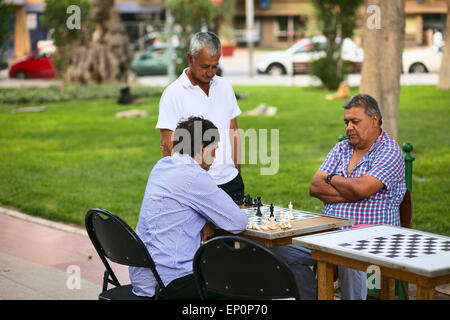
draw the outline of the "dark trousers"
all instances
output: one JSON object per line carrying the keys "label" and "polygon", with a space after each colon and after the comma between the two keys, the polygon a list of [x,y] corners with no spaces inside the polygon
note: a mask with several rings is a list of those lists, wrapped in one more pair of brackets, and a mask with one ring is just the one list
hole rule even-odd
{"label": "dark trousers", "polygon": [[220,188],[224,191],[232,198],[234,202],[238,204],[238,205],[243,203],[244,193],[244,182],[239,172],[238,174],[234,179],[227,183],[217,186]]}
{"label": "dark trousers", "polygon": [[163,299],[166,300],[200,300],[200,296],[197,289],[194,278],[193,274],[189,274],[189,275],[176,279],[172,281],[166,286],[165,293]]}
{"label": "dark trousers", "polygon": [[[189,274],[189,275],[176,279],[172,281],[166,286],[165,293],[163,297],[160,298],[163,300],[200,300],[201,298],[197,288],[193,274]],[[222,300],[226,298],[226,297],[219,294],[208,292],[206,296],[207,300]]]}

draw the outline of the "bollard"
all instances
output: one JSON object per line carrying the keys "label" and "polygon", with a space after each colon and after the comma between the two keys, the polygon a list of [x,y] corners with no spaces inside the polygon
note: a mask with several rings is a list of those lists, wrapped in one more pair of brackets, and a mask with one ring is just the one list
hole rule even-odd
{"label": "bollard", "polygon": [[348,139],[346,135],[340,135],[338,139],[339,142],[343,141]]}
{"label": "bollard", "polygon": [[404,157],[405,163],[405,179],[406,187],[412,194],[412,172],[413,162],[415,159],[411,154],[413,147],[411,143],[407,142],[403,143],[403,144],[402,148],[405,153]]}

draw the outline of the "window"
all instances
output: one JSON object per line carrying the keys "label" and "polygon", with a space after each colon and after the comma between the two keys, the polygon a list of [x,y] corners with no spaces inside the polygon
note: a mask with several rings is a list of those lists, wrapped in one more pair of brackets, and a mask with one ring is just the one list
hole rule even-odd
{"label": "window", "polygon": [[306,16],[297,15],[295,16],[283,16],[277,17],[275,25],[275,35],[279,41],[294,41],[295,39],[304,37],[304,31],[306,30],[307,18]]}

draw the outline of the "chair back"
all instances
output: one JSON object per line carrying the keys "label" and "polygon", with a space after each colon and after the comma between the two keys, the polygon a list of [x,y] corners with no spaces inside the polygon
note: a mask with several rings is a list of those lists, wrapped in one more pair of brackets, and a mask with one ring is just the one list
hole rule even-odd
{"label": "chair back", "polygon": [[255,299],[300,298],[297,286],[293,273],[284,260],[266,247],[254,241],[238,236],[219,236],[208,241],[198,249],[194,257],[193,265],[194,275],[201,299],[207,299],[208,295],[215,296],[220,296],[227,299]]}
{"label": "chair back", "polygon": [[151,269],[160,287],[165,288],[156,270],[155,264],[142,240],[138,236],[123,220],[104,209],[95,208],[88,211],[85,217],[85,226],[90,239],[106,268],[113,278],[116,286],[120,285],[105,257],[116,263],[129,266],[140,267],[146,267]]}

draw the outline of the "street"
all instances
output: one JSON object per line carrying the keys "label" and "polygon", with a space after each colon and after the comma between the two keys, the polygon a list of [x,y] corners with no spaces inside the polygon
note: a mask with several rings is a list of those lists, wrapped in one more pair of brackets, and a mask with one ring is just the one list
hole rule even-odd
{"label": "street", "polygon": [[[321,85],[319,80],[309,75],[297,75],[293,76],[287,75],[275,76],[271,76],[263,74],[257,74],[256,70],[256,66],[261,56],[269,52],[262,50],[255,50],[253,58],[253,77],[249,77],[249,56],[247,48],[237,48],[232,57],[221,57],[220,64],[223,70],[223,76],[227,78],[233,85],[254,85],[261,86],[265,85],[280,86],[297,86],[301,87],[316,86]],[[58,80],[30,79],[23,80],[13,79],[8,79],[8,71],[3,69],[0,73],[0,87],[40,86],[48,86],[58,84]],[[439,77],[438,73],[424,73],[420,74],[401,74],[401,86],[416,85],[436,85]],[[143,85],[156,86],[165,86],[169,84],[169,80],[167,76],[146,76],[138,78],[138,83]],[[347,83],[351,87],[359,86],[361,77],[360,74],[350,74],[347,79]]]}

